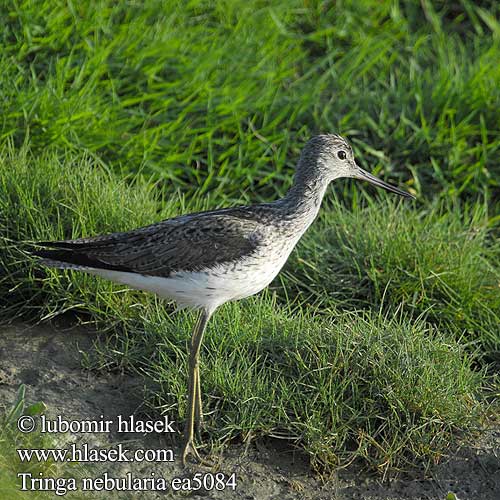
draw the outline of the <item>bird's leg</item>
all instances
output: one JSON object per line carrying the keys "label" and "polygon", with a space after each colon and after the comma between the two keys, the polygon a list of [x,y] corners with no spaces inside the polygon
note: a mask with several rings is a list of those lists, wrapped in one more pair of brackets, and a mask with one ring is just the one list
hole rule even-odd
{"label": "bird's leg", "polygon": [[195,410],[195,424],[194,422],[195,431],[200,431],[203,424],[203,417],[202,404],[200,375],[199,364],[197,364],[195,370],[195,389],[196,393]]}
{"label": "bird's leg", "polygon": [[194,430],[195,434],[197,433],[200,438],[199,433],[203,424],[202,398],[201,386],[200,377],[200,371],[199,362],[195,363],[194,382],[194,391],[195,396],[194,411]]}
{"label": "bird's leg", "polygon": [[182,452],[182,463],[186,466],[186,459],[189,454],[192,454],[196,460],[206,465],[213,465],[201,458],[194,444],[195,421],[198,426],[201,419],[201,395],[199,375],[199,353],[204,332],[208,321],[211,315],[211,311],[202,310],[199,317],[193,332],[190,351],[189,362],[188,393],[188,405],[185,429],[185,443]]}

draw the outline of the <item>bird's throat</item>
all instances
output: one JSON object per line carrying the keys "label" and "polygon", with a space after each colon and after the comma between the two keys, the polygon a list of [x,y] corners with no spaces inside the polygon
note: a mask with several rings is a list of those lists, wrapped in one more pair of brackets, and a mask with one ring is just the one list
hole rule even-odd
{"label": "bird's throat", "polygon": [[295,220],[303,221],[306,228],[311,224],[318,214],[324,196],[329,183],[322,179],[312,178],[305,181],[296,178],[294,183],[284,198],[283,201],[292,216]]}

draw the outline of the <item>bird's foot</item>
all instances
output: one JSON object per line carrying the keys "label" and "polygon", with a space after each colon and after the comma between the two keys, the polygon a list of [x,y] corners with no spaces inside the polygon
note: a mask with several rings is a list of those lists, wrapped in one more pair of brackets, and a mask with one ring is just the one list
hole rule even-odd
{"label": "bird's foot", "polygon": [[205,466],[210,468],[214,468],[216,466],[216,462],[208,459],[201,456],[195,446],[193,439],[188,439],[185,444],[182,451],[182,463],[185,468],[188,464],[187,458],[191,455],[195,459],[197,463]]}

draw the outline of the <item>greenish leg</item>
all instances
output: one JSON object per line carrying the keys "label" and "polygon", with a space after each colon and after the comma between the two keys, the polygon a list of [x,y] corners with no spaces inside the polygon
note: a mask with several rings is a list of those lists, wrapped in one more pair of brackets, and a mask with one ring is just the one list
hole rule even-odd
{"label": "greenish leg", "polygon": [[191,454],[200,463],[211,466],[212,464],[201,457],[195,446],[194,442],[195,426],[198,430],[202,418],[201,392],[199,370],[199,353],[205,329],[212,312],[213,311],[202,310],[199,317],[193,332],[190,351],[188,373],[188,405],[185,429],[185,443],[182,452],[182,462],[185,466],[187,462],[187,457]]}
{"label": "greenish leg", "polygon": [[199,364],[197,365],[195,372],[195,385],[196,393],[195,416],[195,431],[200,431],[203,424],[202,398]]}

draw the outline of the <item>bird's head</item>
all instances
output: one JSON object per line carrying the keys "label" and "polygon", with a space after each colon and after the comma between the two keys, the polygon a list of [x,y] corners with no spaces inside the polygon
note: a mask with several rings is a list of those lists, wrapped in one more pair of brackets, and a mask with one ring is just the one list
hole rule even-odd
{"label": "bird's head", "polygon": [[[359,167],[355,161],[353,151],[347,140],[340,136],[335,134],[325,134],[316,136],[310,139],[307,143],[302,152],[301,159],[302,175],[316,175],[329,182],[342,177],[348,177],[367,181],[379,187],[408,198],[415,198],[411,194],[376,177]],[[314,169],[314,173],[309,170]]]}

